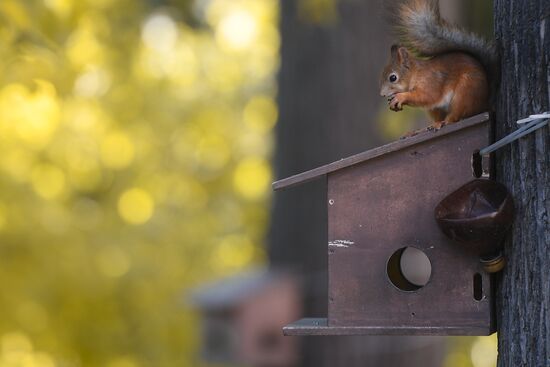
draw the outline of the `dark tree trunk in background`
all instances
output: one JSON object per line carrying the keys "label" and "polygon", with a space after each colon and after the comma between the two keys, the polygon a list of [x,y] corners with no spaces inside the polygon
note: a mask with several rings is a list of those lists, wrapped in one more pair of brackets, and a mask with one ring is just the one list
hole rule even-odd
{"label": "dark tree trunk in background", "polygon": [[[381,98],[378,94],[378,76],[389,52],[390,41],[381,16],[380,1],[339,1],[339,21],[331,25],[314,24],[301,17],[297,10],[297,0],[281,0],[282,63],[279,79],[279,98],[280,118],[277,127],[277,149],[274,161],[277,179],[286,177],[379,145],[381,141],[377,136],[375,123]],[[327,239],[326,182],[321,180],[275,194],[270,237],[270,259],[273,267],[290,267],[303,277],[307,316],[327,317]],[[433,338],[347,337],[303,337],[305,357],[301,366],[322,367],[336,366],[440,367],[444,348],[442,340]]]}
{"label": "dark tree trunk in background", "polygon": [[[497,179],[508,187],[514,195],[516,207],[516,218],[511,239],[506,243],[505,248],[508,264],[501,276],[497,301],[499,329],[499,367],[521,367],[550,366],[550,177],[550,131],[547,127],[497,152]],[[496,122],[497,139],[517,128],[515,121],[532,113],[550,111],[550,2],[546,0],[495,0],[495,31],[502,55],[502,78],[498,95]]]}

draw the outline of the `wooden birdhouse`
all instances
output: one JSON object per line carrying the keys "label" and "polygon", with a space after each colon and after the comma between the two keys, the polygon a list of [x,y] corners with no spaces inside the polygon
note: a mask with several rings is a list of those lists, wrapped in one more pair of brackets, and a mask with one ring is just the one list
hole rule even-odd
{"label": "wooden birdhouse", "polygon": [[303,319],[284,328],[285,335],[358,335],[362,334],[411,335],[489,335],[494,331],[492,283],[490,275],[484,272],[476,253],[459,248],[439,229],[434,218],[434,208],[448,194],[474,178],[472,159],[475,152],[489,144],[489,114],[482,114],[434,131],[425,131],[415,136],[397,141],[276,182],[273,188],[277,190],[287,188],[321,177],[327,177],[328,232],[328,317],[319,319]]}
{"label": "wooden birdhouse", "polygon": [[200,309],[202,314],[202,357],[206,362],[232,366],[236,364],[251,367],[271,366],[276,367],[292,367],[296,365],[298,356],[298,341],[285,338],[280,331],[281,327],[300,316],[300,298],[296,279],[290,275],[263,269],[253,269],[200,287],[191,293],[191,303]]}

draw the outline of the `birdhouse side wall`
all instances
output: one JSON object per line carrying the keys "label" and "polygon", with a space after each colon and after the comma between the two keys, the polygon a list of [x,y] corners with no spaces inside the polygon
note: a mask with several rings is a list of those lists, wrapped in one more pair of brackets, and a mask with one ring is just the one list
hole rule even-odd
{"label": "birdhouse side wall", "polygon": [[[492,326],[492,294],[490,276],[483,271],[476,254],[466,251],[445,237],[438,228],[434,218],[434,208],[444,197],[473,178],[471,159],[474,151],[489,144],[489,126],[485,122],[439,137],[434,132],[434,138],[332,173],[328,175],[329,301],[328,326],[368,326],[384,328],[463,328],[489,334]],[[406,247],[414,247],[425,253],[431,263],[431,275],[426,285],[414,291],[400,289],[391,282],[386,268],[391,255]],[[478,301],[474,297],[474,278],[481,282],[482,296]]]}

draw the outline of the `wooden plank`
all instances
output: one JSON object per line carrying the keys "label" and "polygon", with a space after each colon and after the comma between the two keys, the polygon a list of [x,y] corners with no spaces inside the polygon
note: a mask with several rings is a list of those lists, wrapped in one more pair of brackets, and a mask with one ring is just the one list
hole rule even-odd
{"label": "wooden plank", "polygon": [[326,318],[305,318],[284,327],[282,332],[287,336],[329,336],[374,335],[400,335],[435,336],[439,335],[444,336],[462,335],[475,336],[485,336],[490,335],[494,332],[489,327],[485,328],[477,326],[445,327],[419,326],[384,327],[370,326],[342,326],[334,327],[328,326],[328,322]]}
{"label": "wooden plank", "polygon": [[285,189],[313,180],[319,177],[338,170],[393,152],[424,142],[431,139],[436,139],[459,130],[471,127],[490,120],[490,114],[486,112],[444,127],[437,131],[424,131],[415,136],[403,139],[345,158],[317,168],[276,181],[272,186],[274,190]]}

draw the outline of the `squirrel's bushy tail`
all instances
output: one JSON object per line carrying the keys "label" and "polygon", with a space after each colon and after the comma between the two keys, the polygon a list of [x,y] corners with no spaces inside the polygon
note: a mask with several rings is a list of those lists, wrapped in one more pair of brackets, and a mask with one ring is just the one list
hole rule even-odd
{"label": "squirrel's bushy tail", "polygon": [[495,71],[497,60],[495,44],[485,41],[480,37],[446,21],[441,17],[439,7],[439,0],[403,0],[396,4],[395,0],[391,2],[394,6],[390,9],[399,38],[403,45],[420,56],[429,57],[453,51],[462,51],[470,54],[480,61],[489,74]]}

